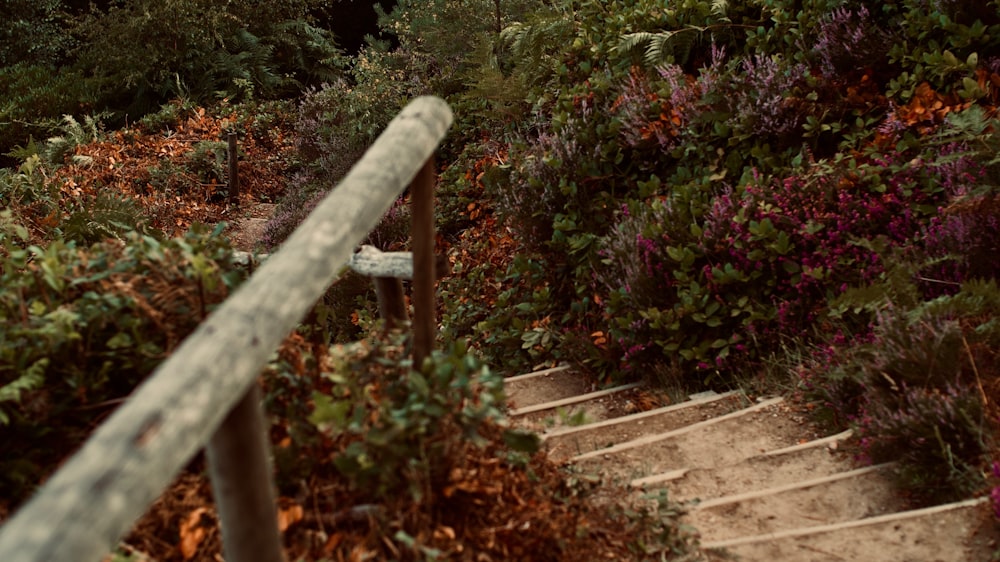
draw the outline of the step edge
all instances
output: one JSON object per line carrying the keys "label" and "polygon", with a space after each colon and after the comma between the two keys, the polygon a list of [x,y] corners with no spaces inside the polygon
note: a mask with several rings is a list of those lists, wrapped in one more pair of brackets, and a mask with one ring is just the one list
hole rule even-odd
{"label": "step edge", "polygon": [[694,512],[749,500],[767,497],[791,491],[802,490],[826,484],[848,479],[883,470],[893,467],[897,463],[889,462],[841,472],[835,474],[792,483],[784,485],[711,499],[692,505],[691,511]]}
{"label": "step edge", "polygon": [[573,396],[565,398],[515,409],[510,411],[508,415],[513,417],[579,403],[624,391],[640,387],[642,383],[631,383],[602,390]]}
{"label": "step edge", "polygon": [[514,376],[504,378],[504,383],[515,382],[565,371],[570,369],[572,365],[566,364],[562,364],[555,367]]}
{"label": "step edge", "polygon": [[687,467],[631,480],[629,483],[630,487],[639,488],[651,484],[655,484],[680,479],[687,475],[692,469]]}
{"label": "step edge", "polygon": [[655,409],[592,423],[568,428],[562,428],[541,435],[543,441],[551,438],[564,436],[589,430],[598,429],[614,425],[643,419],[657,415],[707,404],[740,394],[740,391],[729,391],[712,397],[695,400],[689,400]]}
{"label": "step edge", "polygon": [[989,501],[989,496],[977,498],[914,510],[910,510],[901,512],[837,523],[812,527],[804,527],[771,533],[742,537],[717,541],[704,542],[700,545],[702,550],[714,550],[768,541],[774,541],[783,539],[803,537],[836,531],[911,519],[948,511],[975,507]]}
{"label": "step edge", "polygon": [[761,402],[755,405],[723,415],[663,433],[643,437],[621,443],[610,447],[588,452],[569,458],[570,462],[576,462],[599,456],[625,451],[666,440],[676,436],[707,427],[726,421],[754,413],[783,402],[783,398],[779,396]]}
{"label": "step edge", "polygon": [[[795,453],[821,447],[840,440],[845,440],[852,435],[851,429],[840,433],[793,446],[765,452],[742,460],[737,463],[726,465],[720,468],[736,466],[743,462]],[[651,484],[657,484],[685,477],[689,472],[696,470],[712,470],[721,467],[696,467],[692,466],[673,470],[632,480],[629,485],[636,487]]]}
{"label": "step edge", "polygon": [[853,430],[849,429],[836,434],[819,439],[765,452],[760,456],[777,456],[792,453],[811,448],[826,445],[833,442],[845,441],[853,435]]}

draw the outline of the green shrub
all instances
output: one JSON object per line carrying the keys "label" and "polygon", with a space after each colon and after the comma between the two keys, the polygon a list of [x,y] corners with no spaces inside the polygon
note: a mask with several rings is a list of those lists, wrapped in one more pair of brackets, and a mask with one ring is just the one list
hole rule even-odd
{"label": "green shrub", "polygon": [[[79,28],[84,41],[76,65],[93,73],[104,103],[139,118],[168,100],[178,97],[201,102],[219,98],[240,99],[265,98],[298,90],[308,79],[327,80],[339,73],[340,55],[330,33],[311,25],[309,14],[319,3],[309,1],[273,3],[249,2],[221,2],[217,0],[188,0],[168,3],[147,1],[113,4],[104,11],[96,10],[82,18]],[[138,44],[145,45],[143,49],[133,48]]]}
{"label": "green shrub", "polygon": [[4,0],[4,19],[0,24],[0,67],[12,66],[25,62],[29,64],[58,64],[75,45],[74,39],[69,32],[70,22],[63,2],[59,0]]}
{"label": "green shrub", "polygon": [[45,139],[57,133],[62,115],[78,115],[92,111],[97,100],[90,86],[91,82],[82,71],[42,64],[30,64],[21,62],[10,66],[0,67],[0,135],[0,154],[5,154],[18,145],[26,146],[30,139]]}
{"label": "green shrub", "polygon": [[837,426],[853,425],[859,434],[864,458],[873,462],[899,461],[897,474],[900,485],[922,501],[942,502],[966,497],[983,489],[989,463],[1000,445],[1000,421],[996,417],[991,394],[1000,384],[1000,373],[995,366],[1000,340],[997,318],[1000,313],[1000,290],[995,280],[968,280],[950,294],[928,299],[922,294],[917,267],[896,254],[894,265],[872,285],[849,290],[833,303],[833,309],[842,319],[873,318],[871,331],[852,338],[836,338],[799,371],[807,394],[820,402],[820,416],[834,420]]}
{"label": "green shrub", "polygon": [[150,373],[245,276],[245,272],[231,263],[231,250],[218,233],[195,228],[184,237],[163,242],[133,234],[125,245],[114,240],[87,248],[57,239],[44,247],[27,245],[27,230],[15,223],[9,211],[3,215],[2,245],[0,249],[0,407],[5,437],[0,444],[0,487],[3,497],[15,501],[27,494],[61,457],[78,445],[92,429],[94,417],[107,413]]}
{"label": "green shrub", "polygon": [[[460,463],[465,448],[484,445],[488,442],[481,434],[487,424],[501,424],[503,403],[503,377],[492,372],[459,342],[443,352],[436,352],[416,371],[407,358],[408,344],[396,336],[390,344],[365,341],[331,350],[331,370],[325,375],[334,384],[329,394],[314,395],[315,410],[310,419],[332,438],[345,437],[341,451],[333,460],[338,470],[348,478],[357,490],[377,501],[405,491],[420,503],[441,496],[454,463]],[[520,443],[532,452],[538,442],[526,436],[510,432],[509,443]]]}

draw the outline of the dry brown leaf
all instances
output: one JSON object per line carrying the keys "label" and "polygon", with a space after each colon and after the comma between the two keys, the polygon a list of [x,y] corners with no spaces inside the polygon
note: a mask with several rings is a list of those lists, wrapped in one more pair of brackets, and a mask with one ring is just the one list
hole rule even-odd
{"label": "dry brown leaf", "polygon": [[446,526],[441,526],[436,529],[433,534],[435,539],[444,539],[455,540],[456,536],[456,533],[452,527]]}
{"label": "dry brown leaf", "polygon": [[292,525],[302,520],[304,516],[304,511],[302,506],[297,504],[293,504],[288,507],[278,510],[278,527],[280,532],[284,532],[286,530]]}
{"label": "dry brown leaf", "polygon": [[199,507],[189,513],[183,522],[181,522],[179,529],[180,540],[178,547],[184,559],[189,560],[195,556],[201,543],[204,539],[206,535],[206,528],[201,524],[203,515],[207,513],[208,509],[204,507]]}

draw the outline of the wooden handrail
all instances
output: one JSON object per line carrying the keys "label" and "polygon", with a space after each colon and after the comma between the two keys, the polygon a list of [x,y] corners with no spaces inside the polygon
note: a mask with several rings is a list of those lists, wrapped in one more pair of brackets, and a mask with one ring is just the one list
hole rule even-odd
{"label": "wooden handrail", "polygon": [[[425,167],[453,119],[446,102],[434,97],[416,98],[395,118],[358,163],[275,254],[269,257],[242,287],[213,312],[91,437],[18,513],[0,528],[0,560],[7,562],[48,562],[98,560],[107,554],[198,451],[211,441],[224,421],[230,426],[236,405],[250,417],[259,416],[260,407],[250,391],[274,349],[301,320],[343,268],[360,242],[375,226],[399,194]],[[254,521],[223,522],[223,538],[228,562],[272,559],[270,553],[231,550],[231,546]],[[215,450],[217,454],[262,456],[257,443],[234,444],[234,452]],[[225,479],[226,467],[212,465],[212,477]],[[271,498],[270,526],[275,526],[269,483],[263,501]],[[225,488],[229,482],[213,482],[214,488]],[[216,493],[217,502],[229,501]],[[228,509],[220,506],[224,518]]]}

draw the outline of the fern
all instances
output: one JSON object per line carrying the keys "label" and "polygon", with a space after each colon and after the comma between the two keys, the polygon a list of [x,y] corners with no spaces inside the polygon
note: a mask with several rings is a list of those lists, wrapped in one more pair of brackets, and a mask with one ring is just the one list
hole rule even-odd
{"label": "fern", "polygon": [[552,13],[529,22],[517,22],[503,29],[499,37],[500,45],[509,50],[509,55],[524,78],[524,84],[531,86],[539,86],[548,81],[554,74],[554,69],[549,62],[558,58],[573,35],[575,23],[563,14]]}
{"label": "fern", "polygon": [[142,210],[134,200],[112,194],[103,193],[86,201],[82,207],[72,212],[61,227],[62,233],[67,239],[86,244],[92,244],[109,238],[121,239],[124,233],[135,230],[141,232],[145,227]]}
{"label": "fern", "polygon": [[712,0],[711,5],[711,10],[712,14],[721,19],[727,17],[729,6],[728,0]]}
{"label": "fern", "polygon": [[301,19],[296,19],[280,23],[274,28],[273,33],[265,38],[276,46],[275,60],[284,67],[289,68],[298,75],[302,74],[314,83],[332,83],[342,76],[341,69],[346,63],[331,31],[316,27]]}
{"label": "fern", "polygon": [[63,116],[62,134],[48,138],[42,152],[45,160],[50,163],[59,165],[64,163],[65,157],[78,146],[90,143],[99,140],[102,134],[102,120],[107,114],[100,114],[96,116],[86,115],[82,124],[70,114]]}
{"label": "fern", "polygon": [[674,63],[683,63],[687,61],[695,44],[706,28],[691,26],[680,29],[656,33],[646,32],[638,32],[624,35],[616,48],[616,50],[627,53],[643,47],[643,61],[647,66],[654,67]]}
{"label": "fern", "polygon": [[[16,403],[20,402],[23,393],[32,391],[41,388],[44,383],[45,377],[45,372],[50,362],[48,358],[43,358],[36,361],[15,380],[0,387],[0,404],[7,402],[12,402]],[[0,407],[0,425],[8,425],[10,422],[10,416]]]}

